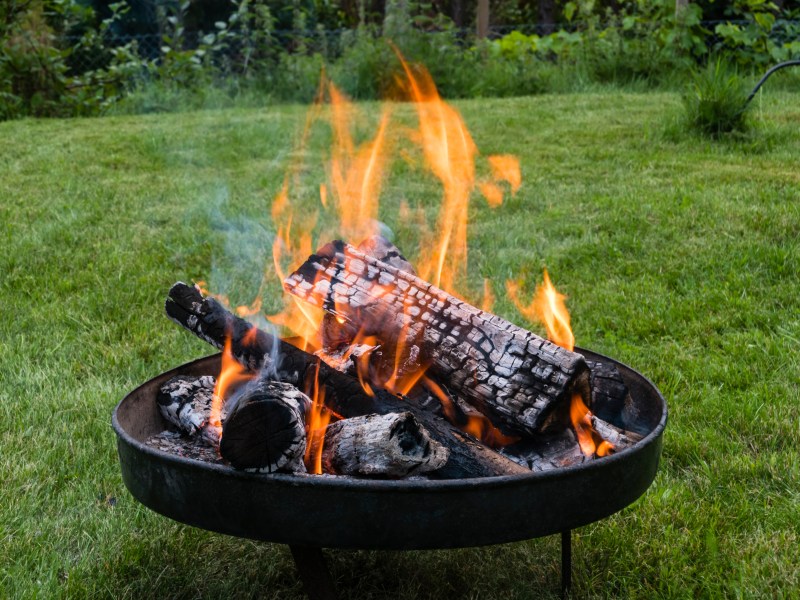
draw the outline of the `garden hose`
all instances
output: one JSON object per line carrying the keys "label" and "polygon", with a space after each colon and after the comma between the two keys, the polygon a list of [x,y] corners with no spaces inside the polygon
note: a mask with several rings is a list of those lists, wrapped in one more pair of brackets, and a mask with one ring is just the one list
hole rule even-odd
{"label": "garden hose", "polygon": [[758,91],[771,75],[781,69],[792,66],[800,66],[800,60],[791,60],[789,61],[783,62],[776,65],[769,69],[760,80],[747,98],[742,108],[742,112],[744,112]]}

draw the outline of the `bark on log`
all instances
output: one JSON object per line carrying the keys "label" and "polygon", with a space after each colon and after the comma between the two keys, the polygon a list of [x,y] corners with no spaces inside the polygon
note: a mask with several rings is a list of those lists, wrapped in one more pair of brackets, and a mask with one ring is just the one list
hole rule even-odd
{"label": "bark on log", "polygon": [[165,420],[175,426],[182,432],[191,436],[199,434],[208,445],[217,448],[219,441],[220,428],[212,426],[208,423],[216,380],[211,376],[176,376],[164,384],[160,389],[157,395],[157,402],[161,413]]}
{"label": "bark on log", "polygon": [[323,247],[283,282],[286,291],[349,322],[363,334],[376,336],[386,348],[401,347],[430,361],[429,373],[486,415],[500,428],[511,433],[536,434],[554,422],[562,427],[567,421],[569,402],[573,393],[579,394],[587,406],[591,404],[588,368],[583,356],[566,350],[497,316],[479,310],[411,274],[375,259],[339,240]]}
{"label": "bark on log", "polygon": [[249,383],[235,393],[226,403],[227,416],[223,422],[219,454],[237,468],[260,473],[289,472],[306,472],[303,460],[306,447],[305,414],[311,403],[308,397],[291,384],[260,379]]}
{"label": "bark on log", "polygon": [[623,424],[621,420],[623,411],[627,403],[631,402],[629,391],[617,367],[611,363],[595,361],[587,361],[590,371],[590,380],[592,399],[591,405],[587,405],[595,415],[604,420],[619,426]]}
{"label": "bark on log", "polygon": [[421,426],[410,412],[381,415],[374,414],[342,420],[328,426],[326,430],[322,459],[323,472],[343,475],[398,478],[439,470],[447,463],[449,453],[446,448],[431,438],[428,432]]}
{"label": "bark on log", "polygon": [[214,376],[176,376],[161,386],[157,396],[157,401],[162,416],[169,422],[187,434],[194,435],[206,425],[209,417],[214,387],[216,382]]}
{"label": "bark on log", "polygon": [[325,392],[325,402],[334,412],[345,417],[354,417],[373,413],[384,414],[409,410],[434,438],[451,452],[446,465],[431,475],[443,479],[465,478],[527,473],[526,469],[484,445],[474,441],[462,442],[467,436],[444,419],[434,414],[414,397],[404,399],[383,391],[377,392],[374,398],[367,395],[357,380],[330,367],[318,358],[280,340],[232,314],[213,298],[204,298],[197,288],[178,282],[171,288],[165,307],[168,317],[182,327],[219,349],[223,348],[226,337],[230,335],[232,354],[239,363],[254,371],[264,368],[272,371],[276,379],[293,384],[305,393],[309,393],[316,377]]}

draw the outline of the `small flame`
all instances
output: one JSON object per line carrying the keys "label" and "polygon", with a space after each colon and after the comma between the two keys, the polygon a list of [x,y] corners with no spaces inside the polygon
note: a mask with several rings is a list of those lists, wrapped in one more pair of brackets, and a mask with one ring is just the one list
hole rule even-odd
{"label": "small flame", "polygon": [[512,195],[515,195],[521,186],[521,174],[519,161],[518,157],[511,155],[490,155],[488,159],[492,172],[494,178],[499,181],[505,181],[510,184]]}
{"label": "small flame", "polygon": [[225,340],[221,361],[221,367],[213,393],[211,409],[209,417],[209,425],[215,428],[221,428],[221,413],[223,405],[231,389],[241,383],[248,381],[254,376],[234,358],[231,349],[231,339],[228,335]]}
{"label": "small flame", "polygon": [[[566,297],[555,289],[546,270],[544,270],[544,283],[537,287],[536,293],[531,303],[526,306],[519,299],[519,284],[507,280],[506,285],[510,297],[520,312],[530,320],[544,323],[547,333],[548,339],[570,351],[574,350],[575,339],[570,324],[570,316],[564,301]],[[614,446],[601,438],[592,425],[592,414],[579,394],[573,394],[570,407],[570,418],[577,437],[580,448],[584,455],[601,457],[614,452]]]}
{"label": "small flame", "polygon": [[319,384],[319,363],[317,363],[312,390],[312,404],[306,415],[307,444],[304,459],[307,471],[312,474],[322,474],[322,456],[326,429],[331,419],[331,413],[324,405],[325,393],[325,388]]}
{"label": "small flame", "polygon": [[519,284],[510,280],[505,283],[509,296],[517,308],[528,320],[541,322],[546,328],[548,339],[561,346],[571,351],[574,349],[575,339],[570,326],[570,316],[564,301],[567,297],[558,292],[551,282],[546,268],[544,274],[544,283],[538,286],[532,302],[526,306],[519,299]]}
{"label": "small flame", "polygon": [[[466,422],[459,428],[492,448],[498,448],[518,441],[519,437],[507,436],[494,426],[486,416],[477,413],[466,415]],[[438,384],[428,377],[422,377],[422,384],[440,401],[445,414],[451,423],[458,423],[460,417],[452,399]]]}

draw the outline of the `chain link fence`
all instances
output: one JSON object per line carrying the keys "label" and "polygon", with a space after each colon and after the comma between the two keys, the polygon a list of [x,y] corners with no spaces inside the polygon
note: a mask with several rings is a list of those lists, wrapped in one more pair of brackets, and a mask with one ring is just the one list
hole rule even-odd
{"label": "chain link fence", "polygon": [[[111,49],[134,43],[136,53],[141,59],[159,61],[169,49],[161,33],[146,33],[133,35],[115,34],[107,35],[103,41],[105,52],[80,46],[80,36],[66,36],[61,40],[62,46],[74,49],[68,60],[69,69],[76,74],[102,68],[109,63]],[[348,29],[326,30],[290,30],[286,29],[261,34],[262,42],[266,39],[275,52],[302,52],[311,54],[318,53],[327,59],[336,59],[355,38],[356,30]],[[511,25],[493,24],[489,30],[489,39],[498,39],[514,31],[527,35],[545,36],[556,31],[576,32],[586,30],[587,23],[575,22],[570,24],[557,26],[535,23]],[[252,50],[246,36],[233,32],[219,46],[216,53],[228,64],[241,64]],[[800,20],[777,20],[770,33],[770,39],[778,44],[799,41]],[[720,47],[726,40],[716,32],[717,26],[727,24],[745,27],[751,23],[747,21],[704,21],[700,25],[706,32],[706,44],[709,49]],[[184,49],[198,48],[206,32],[183,32],[180,45]],[[456,37],[464,40],[465,44],[474,42],[474,29],[461,29],[454,32]],[[610,28],[621,29],[618,23],[608,23],[596,27],[601,30]]]}

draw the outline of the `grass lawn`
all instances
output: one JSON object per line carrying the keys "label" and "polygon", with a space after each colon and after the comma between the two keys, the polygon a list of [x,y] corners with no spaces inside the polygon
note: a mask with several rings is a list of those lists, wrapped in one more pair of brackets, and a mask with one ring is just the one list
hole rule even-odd
{"label": "grass lawn", "polygon": [[[558,288],[567,294],[578,344],[618,358],[651,377],[668,399],[670,414],[661,466],[653,486],[630,508],[574,533],[575,597],[797,597],[800,580],[800,94],[767,93],[756,108],[756,131],[717,143],[678,133],[673,121],[680,102],[673,94],[590,93],[458,103],[482,153],[517,153],[524,173],[519,195],[494,210],[476,197],[471,206],[469,290],[480,290],[484,276],[493,280],[498,314],[524,323],[503,292],[504,279],[522,279],[529,294],[546,266]],[[233,539],[177,524],[146,509],[130,497],[121,480],[110,417],[114,405],[133,387],[167,369],[210,352],[210,348],[163,318],[163,299],[172,282],[204,279],[239,303],[251,300],[270,252],[270,204],[294,155],[291,142],[303,126],[302,106],[83,120],[16,121],[0,125],[0,597],[218,598],[223,597],[298,598],[302,594],[287,547]],[[555,537],[493,547],[439,552],[327,552],[342,598],[545,598],[559,595],[559,539]],[[417,253],[418,229],[397,214],[403,200],[434,215],[441,189],[412,159],[395,163],[384,189],[381,216],[410,255]],[[304,200],[310,211],[323,170],[312,166],[303,172]],[[325,146],[327,131],[312,135],[310,156]],[[362,106],[368,122],[376,122],[376,105]],[[278,288],[268,294],[277,305]]]}

